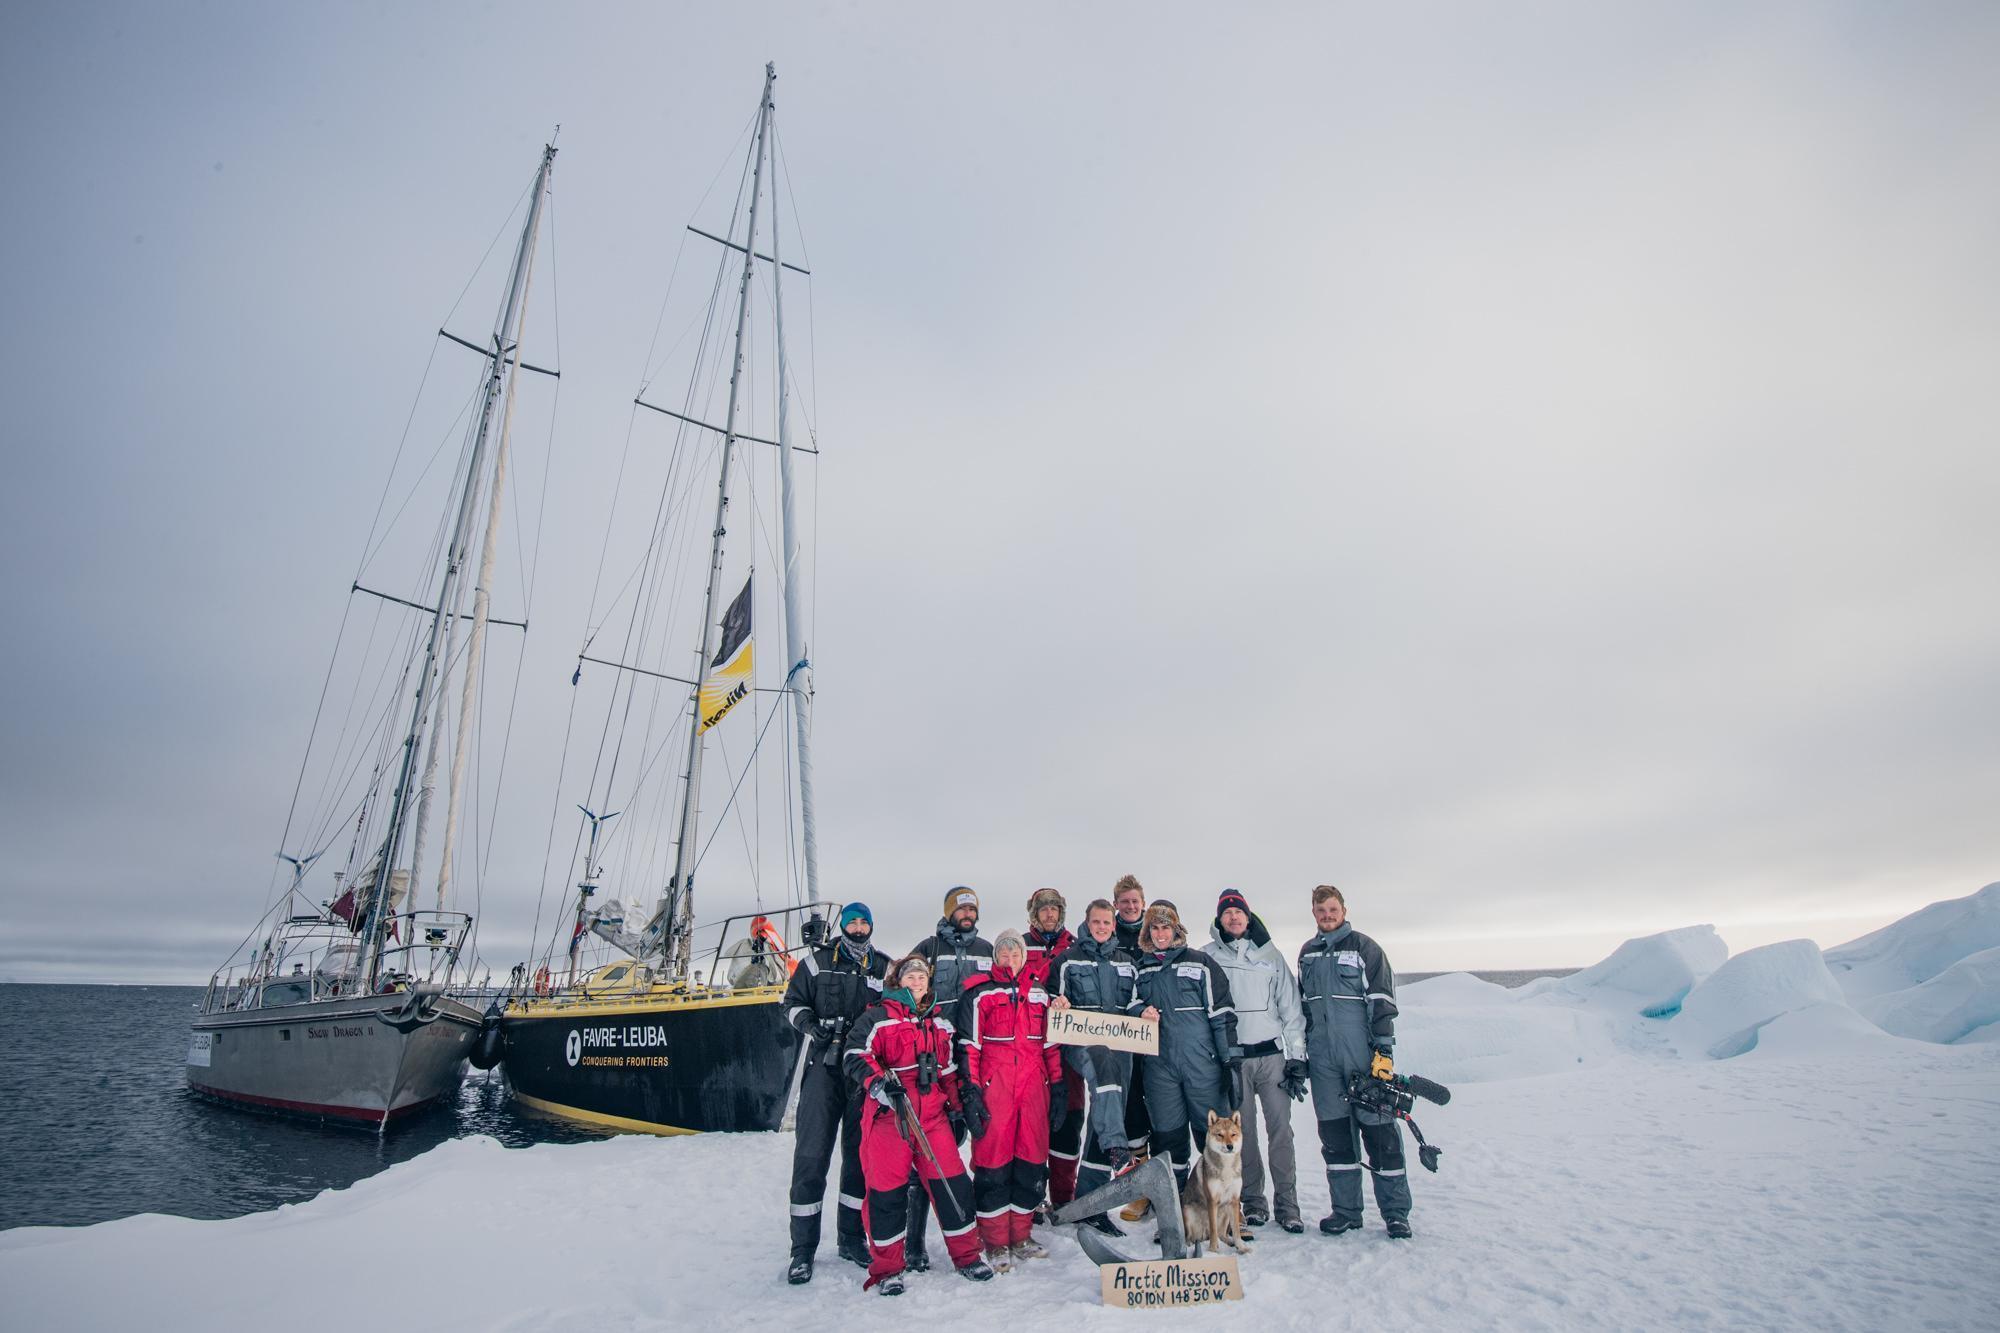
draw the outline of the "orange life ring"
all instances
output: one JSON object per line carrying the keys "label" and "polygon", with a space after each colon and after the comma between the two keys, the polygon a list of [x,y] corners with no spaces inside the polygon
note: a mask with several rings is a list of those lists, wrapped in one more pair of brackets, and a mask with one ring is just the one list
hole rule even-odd
{"label": "orange life ring", "polygon": [[797,960],[787,953],[787,947],[781,934],[764,915],[754,917],[749,928],[752,939],[762,939],[784,962],[788,975],[797,969]]}

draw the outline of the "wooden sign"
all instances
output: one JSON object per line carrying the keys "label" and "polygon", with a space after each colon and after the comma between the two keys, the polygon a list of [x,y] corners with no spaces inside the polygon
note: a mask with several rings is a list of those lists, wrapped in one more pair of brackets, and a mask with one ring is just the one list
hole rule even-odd
{"label": "wooden sign", "polygon": [[1110,1307],[1163,1309],[1210,1305],[1244,1298],[1243,1285],[1235,1256],[1222,1256],[1181,1260],[1161,1260],[1104,1265],[1100,1268],[1102,1303]]}
{"label": "wooden sign", "polygon": [[1158,1021],[1143,1018],[1074,1008],[1048,1010],[1046,1040],[1057,1045],[1100,1046],[1147,1055],[1157,1055],[1159,1050]]}

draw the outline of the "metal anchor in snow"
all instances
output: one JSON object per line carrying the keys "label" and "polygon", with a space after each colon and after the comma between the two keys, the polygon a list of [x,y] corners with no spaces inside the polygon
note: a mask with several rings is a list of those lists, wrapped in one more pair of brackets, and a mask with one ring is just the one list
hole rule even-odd
{"label": "metal anchor in snow", "polygon": [[[1192,1257],[1193,1252],[1186,1238],[1178,1189],[1168,1160],[1156,1156],[1134,1170],[1087,1195],[1077,1198],[1056,1211],[1055,1222],[1068,1225],[1116,1209],[1142,1198],[1148,1201],[1158,1222],[1159,1258],[1172,1260]],[[1114,1246],[1110,1237],[1090,1226],[1077,1226],[1076,1238],[1087,1255],[1099,1265],[1144,1262],[1154,1256],[1129,1256]]]}

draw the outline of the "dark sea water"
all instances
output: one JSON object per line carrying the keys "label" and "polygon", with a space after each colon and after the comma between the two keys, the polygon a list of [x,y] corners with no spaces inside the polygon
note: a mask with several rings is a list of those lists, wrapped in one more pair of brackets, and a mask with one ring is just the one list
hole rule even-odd
{"label": "dark sea water", "polygon": [[[1559,978],[1571,975],[1580,970],[1575,968],[1555,968],[1557,969],[1473,971],[1469,975],[1509,988],[1517,988],[1531,981],[1545,977]],[[1447,974],[1435,972],[1398,972],[1396,977],[1397,985],[1409,984]]]}
{"label": "dark sea water", "polygon": [[522,1115],[510,1108],[499,1074],[469,1073],[456,1103],[401,1121],[388,1135],[249,1113],[205,1103],[185,1090],[184,1071],[189,1025],[200,988],[0,984],[0,1029],[11,1049],[0,1065],[0,1229],[29,1225],[80,1225],[148,1212],[212,1219],[237,1216],[312,1197],[328,1187],[344,1187],[456,1137],[485,1133],[510,1146],[595,1137],[591,1132]]}
{"label": "dark sea water", "polygon": [[[403,1120],[388,1135],[238,1111],[196,1099],[184,1086],[184,1058],[199,988],[0,984],[0,1031],[11,1050],[0,1062],[0,1229],[31,1225],[80,1225],[152,1212],[207,1219],[233,1217],[311,1198],[326,1189],[344,1187],[453,1138],[484,1133],[511,1147],[594,1138],[594,1132],[521,1114],[509,1104],[499,1073],[469,1073],[455,1103]],[[1509,987],[1571,970],[1475,973]],[[1435,974],[1409,973],[1405,983]]]}

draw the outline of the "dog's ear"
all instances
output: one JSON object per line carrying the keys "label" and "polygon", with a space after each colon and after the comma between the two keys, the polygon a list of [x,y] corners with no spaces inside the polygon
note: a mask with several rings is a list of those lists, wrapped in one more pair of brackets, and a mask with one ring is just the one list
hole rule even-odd
{"label": "dog's ear", "polygon": [[1218,1122],[1220,1118],[1216,1112],[1211,1109],[1208,1113],[1208,1124],[1211,1128]]}
{"label": "dog's ear", "polygon": [[1241,1124],[1241,1110],[1232,1112],[1230,1120],[1240,1128]]}

